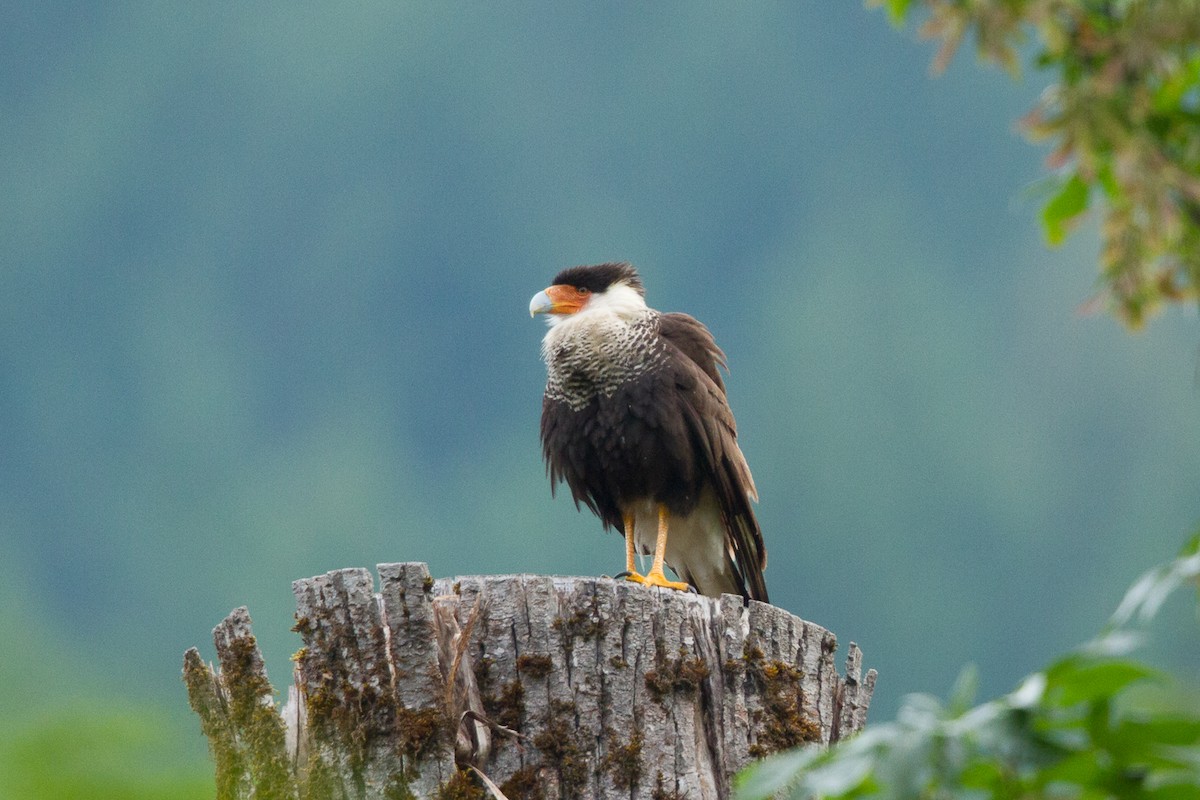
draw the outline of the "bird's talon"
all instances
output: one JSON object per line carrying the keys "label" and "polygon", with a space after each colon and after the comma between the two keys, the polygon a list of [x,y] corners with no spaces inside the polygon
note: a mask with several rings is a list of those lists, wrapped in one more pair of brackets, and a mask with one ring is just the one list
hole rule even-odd
{"label": "bird's talon", "polygon": [[681,582],[671,581],[667,579],[662,571],[652,571],[644,576],[632,573],[625,579],[645,585],[671,589],[681,591],[686,591],[691,588],[687,583]]}
{"label": "bird's talon", "polygon": [[631,574],[635,574],[628,571],[623,571],[615,574],[612,578],[615,580],[628,579]]}

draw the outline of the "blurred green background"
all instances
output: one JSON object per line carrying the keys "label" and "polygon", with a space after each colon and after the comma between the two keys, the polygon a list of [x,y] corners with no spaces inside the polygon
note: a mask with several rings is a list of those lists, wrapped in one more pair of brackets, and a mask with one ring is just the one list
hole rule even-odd
{"label": "blurred green background", "polygon": [[[178,677],[183,649],[196,643],[212,659],[209,631],[232,607],[248,604],[277,686],[286,682],[293,650],[291,580],[338,567],[423,559],[435,573],[611,573],[622,567],[621,541],[547,489],[536,436],[544,372],[526,302],[563,266],[624,258],[641,267],[652,306],[690,312],[708,324],[731,359],[730,396],[760,491],[773,601],[860,644],[881,675],[871,717],[887,720],[908,691],[946,693],[964,662],[979,663],[985,696],[1003,691],[1055,654],[1092,636],[1139,571],[1171,555],[1198,519],[1197,321],[1174,312],[1133,337],[1111,319],[1074,313],[1094,289],[1097,237],[1085,230],[1060,251],[1046,251],[1037,226],[1041,154],[1012,131],[1043,85],[1035,73],[1016,83],[961,56],[944,78],[928,78],[930,51],[856,3],[612,5],[359,3],[352,6],[16,3],[0,26],[0,791],[4,797],[210,797],[205,746]],[[1195,672],[1195,645],[1165,643],[1164,657]]]}

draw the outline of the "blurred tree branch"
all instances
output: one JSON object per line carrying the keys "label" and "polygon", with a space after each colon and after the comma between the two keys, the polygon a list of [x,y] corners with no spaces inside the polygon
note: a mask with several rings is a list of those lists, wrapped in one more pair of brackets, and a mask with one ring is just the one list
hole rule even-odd
{"label": "blurred tree branch", "polygon": [[[1136,328],[1166,303],[1196,300],[1200,295],[1200,0],[925,0],[921,36],[941,42],[932,66],[934,73],[944,70],[968,34],[975,41],[980,57],[1017,74],[1027,37],[1032,33],[1040,48],[1032,63],[1055,76],[1037,104],[1020,122],[1028,138],[1053,142],[1047,165],[1054,173],[1055,190],[1041,213],[1047,240],[1058,245],[1095,199],[1103,199],[1101,278],[1103,303],[1129,327]],[[913,14],[913,0],[866,0],[869,6],[885,6],[895,24],[902,26]]]}

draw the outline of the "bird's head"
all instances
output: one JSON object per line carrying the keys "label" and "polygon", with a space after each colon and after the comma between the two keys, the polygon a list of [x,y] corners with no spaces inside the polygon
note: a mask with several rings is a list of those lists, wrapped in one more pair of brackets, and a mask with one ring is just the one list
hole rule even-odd
{"label": "bird's head", "polygon": [[571,267],[560,272],[552,281],[552,285],[536,294],[530,301],[530,315],[546,314],[547,322],[552,326],[584,311],[607,311],[622,317],[636,316],[646,310],[643,285],[634,267],[628,263],[607,263],[598,265]]}

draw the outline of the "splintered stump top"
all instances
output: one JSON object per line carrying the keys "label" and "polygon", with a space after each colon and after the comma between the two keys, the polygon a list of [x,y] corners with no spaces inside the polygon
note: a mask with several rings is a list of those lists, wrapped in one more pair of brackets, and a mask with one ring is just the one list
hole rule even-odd
{"label": "splintered stump top", "polygon": [[776,607],[727,595],[720,600],[603,578],[518,575],[431,579],[424,563],[379,564],[379,587],[366,569],[346,569],[295,582],[297,630],[303,638],[287,705],[278,712],[245,608],[236,610],[213,631],[221,672],[214,672],[192,648],[185,656],[183,676],[217,763],[218,798],[483,798],[494,796],[474,766],[508,798],[645,798],[656,800],[727,798],[734,773],[758,756],[805,744],[826,745],[863,727],[876,673],[861,674],[861,652],[851,643],[844,678],[835,671],[835,635]]}

